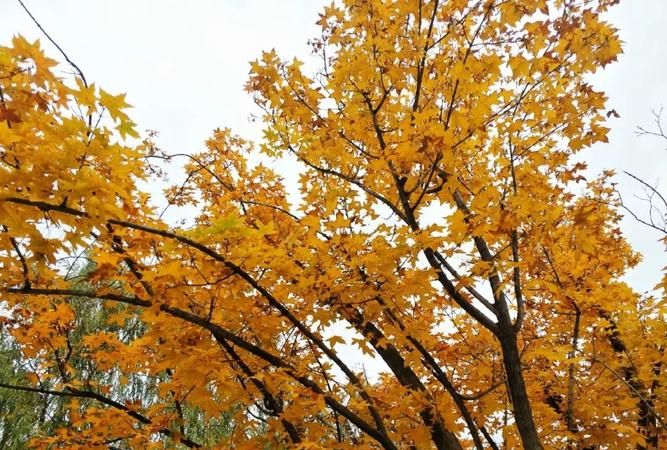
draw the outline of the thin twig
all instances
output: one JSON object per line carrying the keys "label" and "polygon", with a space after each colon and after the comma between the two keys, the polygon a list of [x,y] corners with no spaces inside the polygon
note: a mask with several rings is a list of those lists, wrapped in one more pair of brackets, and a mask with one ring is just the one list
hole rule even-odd
{"label": "thin twig", "polygon": [[80,77],[85,87],[87,88],[88,84],[86,79],[82,71],[77,64],[72,61],[67,54],[60,46],[46,31],[39,22],[25,5],[22,0],[17,0],[21,6],[44,35],[57,49],[61,54],[68,64],[73,67]]}

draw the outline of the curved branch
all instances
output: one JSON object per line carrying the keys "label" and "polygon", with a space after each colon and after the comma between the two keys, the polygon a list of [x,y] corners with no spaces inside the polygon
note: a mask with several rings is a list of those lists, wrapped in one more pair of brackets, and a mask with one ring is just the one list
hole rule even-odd
{"label": "curved branch", "polygon": [[[314,381],[307,377],[299,374],[296,368],[278,356],[271,353],[254,344],[247,341],[221,326],[212,323],[207,319],[187,311],[164,304],[159,304],[159,310],[167,314],[208,330],[217,341],[224,340],[228,341],[257,357],[278,368],[282,369],[293,379],[316,394],[321,395],[328,406],[335,410],[369,436],[374,439],[387,450],[398,450],[386,434],[370,425],[362,418],[331,396],[325,393]],[[33,295],[49,295],[74,296],[105,299],[147,307],[153,306],[153,302],[137,298],[111,294],[102,294],[98,295],[93,292],[70,290],[29,289],[11,288],[4,291],[16,294]]]}
{"label": "curved branch", "polygon": [[25,5],[22,0],[18,0],[18,2],[28,15],[35,24],[49,41],[53,44],[63,57],[66,61],[77,73],[80,77],[85,87],[87,88],[88,84],[84,74],[77,64],[72,61],[67,54],[51,36],[50,36]]}
{"label": "curved branch", "polygon": [[[120,403],[98,393],[71,388],[62,391],[14,385],[0,382],[0,388],[10,389],[20,391],[65,397],[89,398],[111,407],[122,411],[143,424],[148,425],[153,424],[152,420]],[[160,428],[158,432],[166,436],[174,438],[180,443],[190,448],[202,448],[202,445],[197,443],[186,437],[182,437],[178,434],[167,428]]]}

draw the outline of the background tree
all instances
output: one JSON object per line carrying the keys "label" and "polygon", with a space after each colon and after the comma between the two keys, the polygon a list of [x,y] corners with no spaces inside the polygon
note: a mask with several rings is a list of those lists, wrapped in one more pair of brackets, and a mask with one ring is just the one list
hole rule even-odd
{"label": "background tree", "polygon": [[[289,205],[280,175],[252,161],[252,144],[226,130],[216,130],[199,154],[165,155],[147,140],[133,147],[125,137],[137,137],[122,95],[112,95],[88,83],[80,72],[72,84],[57,78],[39,47],[20,38],[0,51],[1,117],[0,217],[5,231],[0,245],[3,297],[12,307],[12,333],[24,356],[36,362],[35,374],[54,373],[53,388],[33,387],[43,394],[70,397],[67,427],[33,442],[37,447],[60,443],[72,448],[121,444],[129,448],[198,447],[209,443],[195,440],[188,431],[229,413],[232,430],[210,445],[227,448],[257,448],[264,445],[324,448],[655,448],[664,429],[664,304],[645,301],[620,279],[638,260],[619,230],[618,201],[607,173],[588,181],[573,156],[595,142],[606,140],[604,96],[587,82],[587,75],[615,60],[621,48],[615,31],[600,16],[614,1],[393,1],[346,2],[326,8],[319,18],[323,33],[311,46],[321,58],[320,70],[309,76],[298,59],[287,63],[270,51],[254,62],[247,87],[264,111],[261,150],[270,156],[290,155],[301,165],[301,205]],[[153,161],[185,158],[186,182],[166,190],[170,204],[192,207],[191,227],[165,225],[137,183],[150,178]],[[71,297],[112,309],[111,320],[141,324],[143,332],[131,339],[103,329],[75,342],[67,333],[76,319]],[[336,345],[347,341],[382,360],[386,368],[373,383],[349,365]],[[86,286],[71,288],[57,260],[79,252],[87,246],[96,266]],[[110,398],[110,385],[135,379],[156,379],[155,396],[150,403]],[[117,378],[92,382],[71,354]],[[330,336],[332,324],[345,323],[351,332]],[[185,406],[199,412],[187,417],[178,413]]]}
{"label": "background tree", "polygon": [[[647,206],[645,214],[635,212],[624,204],[622,206],[634,219],[653,230],[657,231],[661,235],[667,235],[667,201],[658,184],[653,185],[642,178],[629,172],[624,173],[630,177],[641,186],[644,192],[644,197],[641,199],[646,202]],[[667,141],[667,136],[664,130],[662,120],[663,108],[657,111],[652,111],[654,119],[654,126],[650,129],[639,126],[637,130],[637,135],[657,138],[662,145]]]}
{"label": "background tree", "polygon": [[[39,397],[29,393],[15,390],[1,389],[0,394],[0,447],[12,450],[25,448],[25,444],[35,435],[35,431],[45,422],[48,402],[46,397]],[[19,353],[6,334],[2,332],[0,344],[0,376],[4,383],[15,385],[24,385],[27,380],[27,373],[20,367],[15,364],[20,360]]]}
{"label": "background tree", "polygon": [[[141,337],[145,329],[144,323],[134,317],[122,319],[124,304],[105,307],[99,302],[91,302],[86,298],[71,297],[66,299],[75,319],[69,323],[63,333],[67,342],[68,353],[62,358],[65,362],[50,367],[44,371],[36,369],[34,358],[25,357],[11,335],[17,324],[10,318],[5,320],[2,335],[2,357],[0,368],[3,372],[0,394],[3,398],[0,417],[3,417],[1,448],[27,449],[29,441],[36,436],[52,436],[58,429],[70,426],[70,412],[73,392],[58,392],[53,390],[69,378],[78,378],[87,386],[88,392],[79,396],[83,409],[95,404],[94,396],[103,395],[111,402],[150,405],[158,395],[156,390],[160,380],[155,377],[136,375],[128,377],[117,371],[114,365],[99,364],[88,357],[85,343],[90,340],[99,339],[99,335],[115,334],[124,342],[131,342]],[[213,420],[202,421],[201,411],[176,403],[177,425],[204,444],[213,442],[229,431],[229,423],[224,415]],[[69,280],[73,291],[93,289],[87,278],[94,269],[94,265],[87,263],[85,255],[76,255],[69,264],[68,274],[64,277]],[[126,448],[121,438],[107,443],[117,449]],[[66,363],[71,370],[64,375],[60,370]],[[38,384],[38,388],[30,387],[31,381]],[[167,370],[162,376],[170,376]]]}
{"label": "background tree", "polygon": [[[658,241],[667,247],[667,200],[657,184],[653,185],[644,179],[632,173],[625,171],[624,173],[639,185],[645,193],[639,198],[646,203],[647,207],[645,211],[635,211],[624,202],[621,194],[617,192],[621,207],[634,219],[652,231],[657,232],[659,237]],[[649,385],[643,385],[634,378],[634,367],[627,367],[624,372],[627,380],[634,385],[647,401],[639,405],[641,411],[638,423],[640,427],[657,427],[657,418],[651,409],[661,392],[662,355],[664,354],[664,343],[659,341],[650,343],[651,350],[658,353],[653,369],[653,376]],[[665,335],[664,324],[665,318],[662,313],[667,296],[667,267],[664,267],[661,279],[651,292],[645,294],[646,310],[657,312],[646,317],[640,335],[650,342],[653,335]],[[654,121],[654,126],[651,130],[640,126],[637,130],[637,135],[657,138],[661,141],[667,141],[662,122],[662,108],[658,111],[653,111]],[[648,433],[648,445],[657,449],[659,442],[658,433]],[[618,350],[627,351],[621,346],[617,346]]]}

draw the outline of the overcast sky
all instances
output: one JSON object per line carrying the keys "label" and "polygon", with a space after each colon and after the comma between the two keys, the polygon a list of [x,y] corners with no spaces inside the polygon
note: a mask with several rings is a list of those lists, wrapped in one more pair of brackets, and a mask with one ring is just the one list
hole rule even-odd
{"label": "overcast sky", "polygon": [[[321,0],[95,0],[25,0],[26,4],[46,29],[84,71],[87,78],[110,92],[127,92],[129,102],[135,106],[131,114],[140,129],[152,129],[160,132],[159,144],[169,152],[192,152],[201,149],[202,143],[215,127],[229,127],[245,137],[257,137],[259,128],[247,119],[254,110],[252,101],[242,88],[249,71],[249,61],[258,57],[262,50],[275,48],[282,57],[308,58],[307,38],[317,35],[317,13],[326,2]],[[667,192],[667,142],[634,135],[637,125],[651,126],[651,111],[667,103],[667,0],[623,0],[608,17],[620,28],[626,54],[594,79],[596,86],[608,92],[610,104],[622,117],[613,121],[610,143],[588,150],[585,157],[594,173],[606,168],[631,171],[654,184],[662,174],[662,189]],[[635,247],[645,255],[645,262],[627,277],[635,288],[643,292],[657,282],[660,268],[667,263],[664,250],[657,242],[659,236],[631,220],[625,220],[624,230]],[[31,39],[42,37],[16,0],[0,0],[0,45],[7,45],[14,34],[19,33]],[[633,194],[641,194],[641,188],[628,177],[618,176],[620,188],[635,210],[643,210],[642,202],[633,201]],[[50,55],[59,59],[55,49],[41,38]]]}

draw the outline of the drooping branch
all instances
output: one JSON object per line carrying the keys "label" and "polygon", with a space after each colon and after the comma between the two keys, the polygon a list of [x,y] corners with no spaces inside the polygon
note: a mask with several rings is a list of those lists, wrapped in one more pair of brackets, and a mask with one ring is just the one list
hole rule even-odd
{"label": "drooping branch", "polygon": [[[380,431],[369,424],[361,417],[349,409],[333,397],[324,392],[320,386],[308,377],[298,373],[297,369],[285,360],[240,337],[228,330],[211,322],[207,319],[187,311],[164,304],[159,304],[159,310],[167,314],[203,328],[209,331],[216,341],[225,340],[232,343],[240,348],[276,367],[282,369],[293,379],[316,394],[322,396],[326,404],[348,420],[363,432],[375,440],[387,450],[398,450],[386,434]],[[105,299],[145,307],[153,307],[153,302],[137,298],[119,295],[101,294],[97,295],[93,292],[86,291],[49,289],[30,289],[12,288],[4,290],[10,293],[26,295],[47,295],[70,296]]]}
{"label": "drooping branch", "polygon": [[[274,308],[319,348],[339,367],[357,389],[362,397],[367,403],[369,411],[381,433],[387,435],[383,420],[372,399],[357,376],[323,340],[317,336],[302,322],[281,302],[262,286],[247,272],[213,249],[192,239],[167,230],[152,227],[123,220],[109,219],[106,223],[144,232],[180,242],[199,251],[225,266],[256,290]],[[43,211],[57,211],[81,217],[88,217],[87,213],[62,205],[54,205],[44,202],[11,197],[3,201],[36,207]]]}

